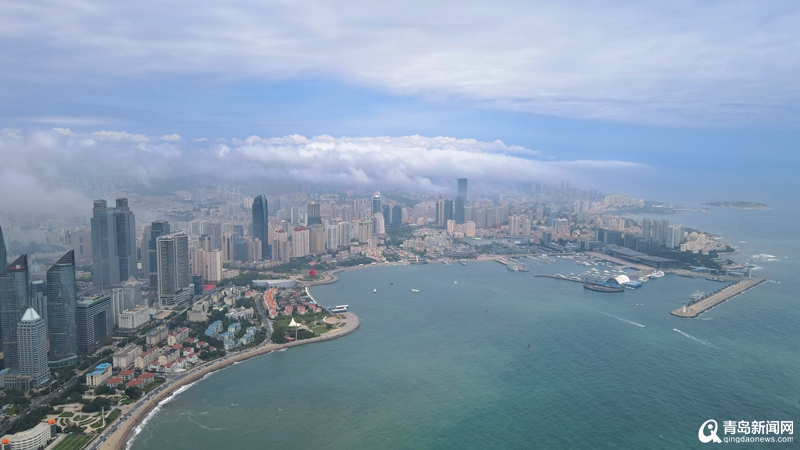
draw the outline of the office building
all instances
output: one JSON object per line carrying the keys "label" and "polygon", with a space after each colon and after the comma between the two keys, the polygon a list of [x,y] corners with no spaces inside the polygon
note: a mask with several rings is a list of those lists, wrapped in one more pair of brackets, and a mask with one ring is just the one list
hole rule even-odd
{"label": "office building", "polygon": [[252,208],[252,213],[253,237],[259,239],[262,247],[261,252],[262,258],[267,259],[271,259],[270,245],[268,215],[268,205],[266,197],[263,195],[259,195],[254,200]]}
{"label": "office building", "polygon": [[143,237],[143,249],[146,243],[147,255],[145,259],[143,250],[143,266],[145,275],[149,282],[150,291],[158,291],[158,282],[157,259],[156,242],[158,237],[170,234],[170,224],[166,221],[153,221],[150,226],[145,228],[145,233]]}
{"label": "office building", "polygon": [[76,301],[77,291],[74,251],[70,250],[48,270],[46,275],[47,285],[47,327],[49,339],[49,351],[48,355],[49,365],[54,368],[75,365],[77,361]]}
{"label": "office building", "polygon": [[93,215],[91,219],[92,244],[93,254],[92,277],[95,292],[101,292],[117,285],[120,281],[120,260],[118,250],[116,232],[116,225],[113,208],[108,208],[106,200],[94,200]]}
{"label": "office building", "polygon": [[465,207],[466,197],[462,196],[457,196],[455,201],[454,210],[454,217],[456,224],[461,224],[465,223]]}
{"label": "office building", "polygon": [[123,284],[121,288],[114,289],[111,293],[112,299],[112,314],[114,318],[115,325],[119,327],[119,315],[122,311],[141,306],[145,303],[142,291],[145,283],[138,281],[131,277]]}
{"label": "office building", "polygon": [[135,216],[129,208],[127,198],[116,199],[116,207],[113,212],[113,216],[115,223],[115,232],[117,252],[119,259],[119,281],[127,280],[130,276],[137,277],[138,273],[136,249],[135,220]]}
{"label": "office building", "polygon": [[157,255],[158,296],[160,307],[170,309],[180,305],[189,300],[192,293],[190,289],[191,280],[188,247],[188,237],[185,233],[181,232],[164,236],[160,236],[156,239]]}
{"label": "office building", "polygon": [[[391,219],[391,225],[394,227],[398,227],[402,225],[402,206],[398,205],[394,205],[392,208]],[[388,218],[387,221],[388,223]]]}
{"label": "office building", "polygon": [[468,186],[468,182],[467,178],[459,178],[457,181],[457,195],[466,199],[468,195],[468,191],[467,190]]}
{"label": "office building", "polygon": [[47,317],[46,312],[47,308],[47,299],[46,284],[44,280],[34,280],[30,282],[30,300],[28,306],[33,308],[37,311],[44,311],[46,314],[40,314],[47,324]]}
{"label": "office building", "polygon": [[381,206],[382,208],[381,196],[380,192],[376,191],[373,196],[372,199],[371,215],[373,216],[377,213],[381,213],[382,211]]}
{"label": "office building", "polygon": [[444,220],[445,226],[449,220],[454,220],[454,205],[452,200],[445,200],[444,205]]}
{"label": "office building", "polygon": [[47,328],[45,322],[33,308],[28,308],[17,325],[18,353],[18,361],[19,374],[24,377],[32,377],[35,386],[43,386],[49,381],[50,375],[50,371],[48,366],[47,347]]}
{"label": "office building", "polygon": [[112,342],[112,333],[114,322],[112,315],[111,295],[108,293],[85,298],[81,298],[76,304],[76,319],[77,341],[78,353],[86,355],[91,355],[99,348]]}
{"label": "office building", "polygon": [[1,226],[0,229],[0,272],[7,266],[7,252],[3,234]]}
{"label": "office building", "polygon": [[18,371],[18,352],[17,325],[29,306],[30,292],[27,254],[23,254],[4,269],[0,275],[0,326],[3,340],[2,344],[5,364],[5,368],[12,372]]}
{"label": "office building", "polygon": [[317,203],[313,201],[307,204],[307,218],[306,222],[307,226],[309,226],[322,223],[321,216],[320,207],[321,206]]}

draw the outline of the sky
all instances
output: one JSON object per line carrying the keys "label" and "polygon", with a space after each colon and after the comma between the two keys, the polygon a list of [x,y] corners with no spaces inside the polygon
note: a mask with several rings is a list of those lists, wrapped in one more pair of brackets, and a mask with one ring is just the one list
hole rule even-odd
{"label": "sky", "polygon": [[791,1],[560,2],[552,1],[379,2],[233,1],[109,2],[5,0],[0,7],[0,157],[0,210],[78,204],[86,199],[57,181],[66,177],[124,172],[135,179],[209,173],[232,177],[266,177],[331,185],[415,189],[444,194],[454,189],[454,178],[465,176],[486,187],[535,180],[641,195],[665,200],[760,200],[792,188],[800,157],[800,5]]}

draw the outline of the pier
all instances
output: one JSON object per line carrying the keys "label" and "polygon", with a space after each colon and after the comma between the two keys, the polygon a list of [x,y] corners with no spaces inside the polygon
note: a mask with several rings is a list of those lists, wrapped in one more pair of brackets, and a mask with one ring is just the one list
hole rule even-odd
{"label": "pier", "polygon": [[684,313],[683,306],[672,311],[671,314],[678,317],[687,318],[694,318],[706,311],[743,292],[765,281],[763,278],[744,278],[739,282],[729,286],[690,306],[686,306],[686,310]]}
{"label": "pier", "polygon": [[570,281],[580,283],[584,283],[584,279],[576,279],[556,274],[557,275],[541,274],[535,274],[534,277],[543,277],[557,279],[568,281]]}

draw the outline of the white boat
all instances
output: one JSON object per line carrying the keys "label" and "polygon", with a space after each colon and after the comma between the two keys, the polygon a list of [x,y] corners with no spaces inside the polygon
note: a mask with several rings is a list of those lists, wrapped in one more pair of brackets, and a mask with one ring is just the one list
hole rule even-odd
{"label": "white boat", "polygon": [[454,284],[457,285],[457,281],[454,281]]}
{"label": "white boat", "polygon": [[373,289],[373,292],[376,293],[377,293],[377,289]]}
{"label": "white boat", "polygon": [[666,274],[662,271],[656,271],[651,274],[650,273],[650,278],[660,278],[664,276]]}
{"label": "white boat", "polygon": [[411,292],[414,293],[418,293],[421,292],[417,289],[411,289]]}

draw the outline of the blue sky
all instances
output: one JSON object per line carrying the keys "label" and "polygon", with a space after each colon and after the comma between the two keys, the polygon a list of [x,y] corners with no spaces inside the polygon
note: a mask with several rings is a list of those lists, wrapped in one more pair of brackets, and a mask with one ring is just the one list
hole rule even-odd
{"label": "blue sky", "polygon": [[[750,192],[767,182],[789,183],[798,162],[800,111],[800,7],[793,2],[464,2],[457,5],[423,2],[228,2],[139,2],[135,5],[45,1],[35,3],[11,1],[0,4],[0,15],[8,19],[0,34],[0,129],[7,129],[0,146],[4,160],[26,152],[31,156],[8,164],[6,178],[25,177],[38,184],[40,152],[64,151],[88,160],[119,157],[137,161],[128,151],[155,152],[200,171],[217,166],[219,158],[273,165],[281,159],[262,152],[302,152],[321,135],[336,138],[325,157],[345,164],[322,179],[343,181],[351,168],[363,172],[353,183],[442,186],[437,175],[420,170],[380,179],[392,167],[417,170],[399,160],[443,157],[437,140],[402,141],[403,136],[455,138],[455,151],[486,152],[537,162],[530,177],[555,180],[567,176],[611,190],[650,187],[652,192],[705,178],[705,188]],[[300,134],[312,142],[287,147],[261,141],[257,150],[242,140],[253,135],[266,139]],[[502,167],[488,167],[483,182],[503,181]],[[162,174],[143,162],[131,170],[143,177]],[[202,168],[191,159],[218,158]],[[84,163],[79,169],[91,173],[93,165]],[[362,149],[352,154],[342,150],[354,146]]]}

